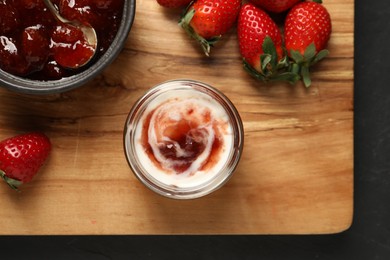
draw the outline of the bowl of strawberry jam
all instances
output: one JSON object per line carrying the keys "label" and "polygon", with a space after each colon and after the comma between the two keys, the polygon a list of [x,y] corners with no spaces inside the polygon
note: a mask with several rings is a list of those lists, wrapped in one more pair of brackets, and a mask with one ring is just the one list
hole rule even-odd
{"label": "bowl of strawberry jam", "polygon": [[215,88],[201,82],[190,80],[175,80],[165,82],[150,89],[132,108],[125,123],[124,136],[124,147],[127,160],[134,174],[146,187],[163,196],[176,199],[192,199],[204,196],[222,187],[231,177],[240,159],[243,147],[244,132],[240,116],[233,104],[225,95]]}
{"label": "bowl of strawberry jam", "polygon": [[42,0],[2,0],[0,4],[0,86],[15,91],[32,94],[47,94],[67,91],[83,85],[94,78],[112,62],[119,54],[125,44],[135,16],[135,0],[51,0],[61,15],[68,20],[76,20],[81,23],[92,26],[96,30],[98,44],[90,62],[86,65],[76,69],[71,67],[86,58],[91,57],[91,51],[82,33],[76,29],[65,25],[57,21],[45,5]]}

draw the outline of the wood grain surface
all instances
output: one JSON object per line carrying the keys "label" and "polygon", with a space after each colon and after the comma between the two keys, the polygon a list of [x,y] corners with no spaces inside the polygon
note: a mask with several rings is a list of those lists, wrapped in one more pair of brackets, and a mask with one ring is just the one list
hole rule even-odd
{"label": "wood grain surface", "polygon": [[[11,190],[4,183],[0,183],[0,234],[247,234],[312,234],[341,232],[351,225],[353,210],[353,126],[354,0],[325,0],[324,4],[330,12],[333,22],[333,33],[329,44],[330,56],[313,68],[313,85],[307,90],[301,83],[294,86],[283,84],[264,85],[250,77],[242,68],[235,29],[229,32],[212,51],[211,57],[205,57],[198,46],[176,25],[181,11],[163,9],[152,0],[138,0],[134,24],[125,47],[117,59],[97,78],[83,87],[65,93],[42,96],[19,94],[0,88],[0,139],[32,130],[42,130],[50,137],[53,145],[52,154],[38,176],[18,193]],[[245,134],[245,144],[242,159],[232,179],[221,189],[203,198],[186,201],[178,201],[162,197],[145,188],[135,177],[128,166],[123,149],[123,128],[128,113],[135,101],[151,87],[164,81],[178,78],[185,78],[203,81],[223,91],[235,104],[243,119]]]}

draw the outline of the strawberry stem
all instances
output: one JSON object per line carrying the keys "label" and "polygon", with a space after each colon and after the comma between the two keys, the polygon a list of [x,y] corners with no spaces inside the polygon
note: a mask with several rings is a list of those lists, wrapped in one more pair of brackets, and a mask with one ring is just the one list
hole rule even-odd
{"label": "strawberry stem", "polygon": [[17,180],[7,177],[4,171],[0,170],[0,176],[8,185],[10,187],[14,190],[17,191],[21,191],[17,188],[20,187],[23,183],[21,181]]}

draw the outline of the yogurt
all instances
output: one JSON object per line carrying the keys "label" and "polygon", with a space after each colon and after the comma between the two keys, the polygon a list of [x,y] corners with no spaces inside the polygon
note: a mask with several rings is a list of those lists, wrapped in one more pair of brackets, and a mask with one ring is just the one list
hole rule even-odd
{"label": "yogurt", "polygon": [[130,166],[138,178],[151,189],[165,196],[176,198],[193,198],[202,196],[209,193],[218,188],[229,179],[240,158],[243,142],[243,135],[242,124],[238,113],[231,102],[217,90],[200,82],[190,81],[170,81],[155,87],[139,100],[130,113],[125,127],[125,146],[127,158]]}

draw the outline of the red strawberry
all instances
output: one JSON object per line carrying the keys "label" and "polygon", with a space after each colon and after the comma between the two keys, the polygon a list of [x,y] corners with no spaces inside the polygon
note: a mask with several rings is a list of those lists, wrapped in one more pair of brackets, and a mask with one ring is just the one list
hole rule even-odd
{"label": "red strawberry", "polygon": [[157,3],[164,7],[169,8],[175,8],[184,7],[188,5],[193,0],[157,0]]}
{"label": "red strawberry", "polygon": [[313,65],[328,55],[328,50],[325,49],[330,37],[332,28],[330,15],[326,9],[322,4],[315,2],[302,2],[293,7],[289,12],[286,18],[285,25],[285,44],[288,54],[295,63],[292,67],[292,70],[300,74],[306,87],[310,86],[311,82],[310,78],[309,67]]}
{"label": "red strawberry", "polygon": [[283,12],[289,9],[298,2],[302,0],[250,0],[250,1],[258,6],[263,9],[270,12],[279,13]]}
{"label": "red strawberry", "polygon": [[42,166],[49,154],[51,149],[51,144],[49,138],[42,133],[34,132],[11,137],[0,142],[0,175],[8,184],[12,188],[16,190],[21,184],[30,182],[37,173],[40,167]]}
{"label": "red strawberry", "polygon": [[241,9],[238,20],[238,36],[240,52],[244,61],[244,68],[253,76],[264,81],[275,80],[285,80],[293,82],[297,81],[297,75],[288,72],[278,73],[287,67],[287,60],[284,54],[282,44],[282,37],[279,29],[275,23],[267,13],[251,3],[246,3]]}
{"label": "red strawberry", "polygon": [[231,29],[236,21],[241,5],[241,0],[232,0],[228,1],[224,0],[198,0],[190,6],[182,18],[179,23],[188,34],[199,42],[207,56],[210,54],[210,47],[214,45],[221,37],[224,34]]}

